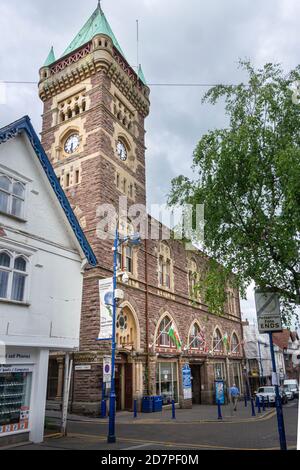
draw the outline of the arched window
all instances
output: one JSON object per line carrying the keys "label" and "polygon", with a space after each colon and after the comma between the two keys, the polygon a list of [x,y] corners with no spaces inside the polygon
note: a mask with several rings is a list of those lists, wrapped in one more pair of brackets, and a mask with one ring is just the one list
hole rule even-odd
{"label": "arched window", "polygon": [[158,278],[159,286],[164,287],[168,289],[172,289],[173,284],[172,280],[173,276],[172,264],[171,255],[170,249],[166,243],[161,243],[159,248],[158,265]]}
{"label": "arched window", "polygon": [[[125,271],[129,273],[134,274],[134,249],[125,243],[118,246],[117,262],[118,270]],[[129,220],[125,221],[120,221],[119,226],[119,231],[120,237],[125,237],[133,234],[134,232],[131,222]]]}
{"label": "arched window", "polygon": [[203,330],[201,330],[199,325],[195,322],[192,327],[191,330],[189,340],[189,344],[191,349],[205,350],[205,335]]}
{"label": "arched window", "polygon": [[235,333],[232,335],[231,342],[231,353],[234,354],[239,354],[240,352],[239,340],[236,334]]}
{"label": "arched window", "polygon": [[6,252],[0,252],[0,298],[12,300],[22,302],[25,300],[25,293],[26,281],[28,274],[27,270],[28,264],[26,259],[22,256],[15,254],[10,255]]}
{"label": "arched window", "polygon": [[157,346],[162,347],[170,347],[174,348],[175,344],[169,333],[171,329],[172,325],[172,321],[169,316],[165,316],[161,322],[158,329],[157,338]]}
{"label": "arched window", "polygon": [[216,329],[213,336],[213,352],[218,353],[222,353],[224,350],[223,338],[221,333],[219,329]]}
{"label": "arched window", "polygon": [[190,258],[192,259],[188,259],[188,271],[189,291],[190,297],[194,299],[198,299],[199,297],[199,293],[197,289],[196,291],[196,288],[199,284],[199,278],[200,278],[197,264],[194,258]]}

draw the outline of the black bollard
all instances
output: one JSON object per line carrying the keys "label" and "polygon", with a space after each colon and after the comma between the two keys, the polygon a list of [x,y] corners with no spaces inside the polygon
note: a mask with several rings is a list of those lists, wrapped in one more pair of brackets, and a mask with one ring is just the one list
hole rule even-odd
{"label": "black bollard", "polygon": [[265,412],[265,398],[263,395],[262,400],[262,404],[263,412]]}
{"label": "black bollard", "polygon": [[244,395],[245,407],[247,407],[247,398],[246,394]]}

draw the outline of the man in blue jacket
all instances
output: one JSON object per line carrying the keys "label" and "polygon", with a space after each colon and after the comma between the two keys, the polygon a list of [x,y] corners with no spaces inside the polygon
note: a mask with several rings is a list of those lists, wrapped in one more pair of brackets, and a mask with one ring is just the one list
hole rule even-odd
{"label": "man in blue jacket", "polygon": [[234,385],[230,388],[230,393],[231,401],[232,405],[233,403],[234,411],[237,411],[237,405],[238,399],[240,395],[240,392],[236,384],[232,384]]}

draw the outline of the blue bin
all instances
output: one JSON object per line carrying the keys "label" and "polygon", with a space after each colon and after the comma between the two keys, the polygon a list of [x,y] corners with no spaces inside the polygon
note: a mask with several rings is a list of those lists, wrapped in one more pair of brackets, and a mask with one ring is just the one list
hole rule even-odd
{"label": "blue bin", "polygon": [[152,413],[153,411],[153,397],[151,396],[144,396],[142,402],[142,413]]}
{"label": "blue bin", "polygon": [[162,412],[163,400],[161,396],[153,396],[153,412]]}

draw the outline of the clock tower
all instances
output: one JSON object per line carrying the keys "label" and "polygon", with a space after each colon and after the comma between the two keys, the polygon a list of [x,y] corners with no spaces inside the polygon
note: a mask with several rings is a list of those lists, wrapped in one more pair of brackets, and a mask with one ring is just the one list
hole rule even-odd
{"label": "clock tower", "polygon": [[[54,167],[56,173],[99,260],[103,259],[103,247],[96,238],[97,208],[103,204],[112,204],[117,207],[120,196],[126,196],[129,204],[146,204],[145,173],[145,134],[144,121],[149,112],[149,91],[141,67],[134,69],[130,66],[108,22],[99,2],[97,8],[58,60],[52,48],[44,65],[40,70],[39,95],[44,104],[42,135],[42,143]],[[107,260],[107,267],[111,267],[111,260]],[[111,250],[107,254],[111,259]]]}

